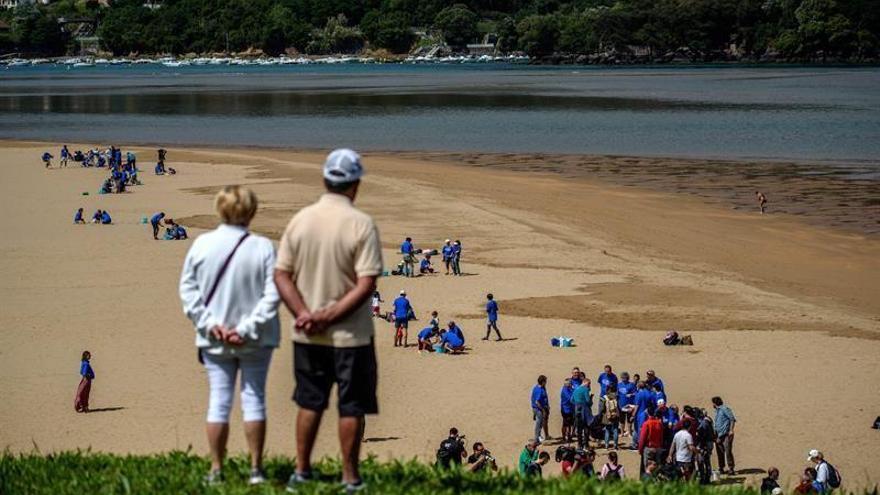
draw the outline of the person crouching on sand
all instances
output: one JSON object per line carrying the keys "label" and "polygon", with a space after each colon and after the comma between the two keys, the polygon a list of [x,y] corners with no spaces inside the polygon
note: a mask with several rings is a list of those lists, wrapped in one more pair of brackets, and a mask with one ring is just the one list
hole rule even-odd
{"label": "person crouching on sand", "polygon": [[271,241],[247,230],[257,210],[257,197],[249,189],[237,186],[226,186],[215,196],[215,208],[223,223],[219,227],[198,237],[193,243],[185,259],[180,281],[179,290],[184,312],[194,324],[198,355],[206,370],[210,389],[206,430],[211,453],[211,469],[205,480],[209,485],[221,482],[236,378],[240,373],[241,403],[245,434],[250,452],[251,468],[249,485],[265,483],[262,465],[266,428],[265,383],[273,351],[279,345],[280,333],[278,314],[279,295],[273,280],[275,250]]}
{"label": "person crouching on sand", "polygon": [[83,351],[81,358],[81,365],[80,370],[81,380],[77,388],[75,399],[75,411],[79,413],[89,413],[89,399],[91,387],[91,383],[95,376],[94,372],[90,364],[91,355],[89,351]]}

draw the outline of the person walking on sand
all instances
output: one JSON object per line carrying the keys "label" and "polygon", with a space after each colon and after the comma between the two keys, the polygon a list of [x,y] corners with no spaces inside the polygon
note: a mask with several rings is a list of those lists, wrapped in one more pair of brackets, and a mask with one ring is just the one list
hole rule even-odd
{"label": "person walking on sand", "polygon": [[414,277],[415,249],[411,237],[406,237],[401,245],[400,250],[403,255],[404,269],[404,275],[407,277]]}
{"label": "person walking on sand", "polygon": [[462,275],[460,263],[462,254],[462,246],[460,240],[456,240],[452,246],[452,261],[453,275],[460,276]]}
{"label": "person walking on sand", "polygon": [[158,234],[160,230],[160,226],[163,220],[166,216],[164,212],[160,212],[153,215],[150,219],[150,223],[152,227],[153,235],[154,240],[158,240]]}
{"label": "person walking on sand", "polygon": [[296,386],[293,397],[299,407],[296,420],[296,467],[288,482],[288,490],[295,490],[314,479],[311,462],[312,452],[323,413],[327,407],[333,383],[337,384],[339,421],[338,426],[342,463],[342,480],[348,493],[364,488],[359,469],[359,459],[365,415],[378,413],[377,386],[377,365],[374,344],[374,326],[369,310],[370,297],[376,289],[377,278],[383,270],[382,248],[377,227],[371,217],[354,207],[363,171],[359,155],[350,149],[338,149],[329,154],[322,169],[326,192],[317,202],[303,209],[293,217],[281,238],[275,280],[282,299],[295,318],[293,361]]}
{"label": "person walking on sand", "polygon": [[67,145],[63,145],[61,150],[60,153],[60,166],[63,167],[67,167],[69,159],[70,159],[70,153],[68,149]]}
{"label": "person walking on sand", "polygon": [[497,336],[496,341],[501,341],[502,339],[499,329],[497,325],[499,307],[492,294],[490,293],[486,296],[488,301],[485,308],[487,315],[487,331],[486,336],[481,340],[489,340],[491,332],[494,328]]}
{"label": "person walking on sand", "polygon": [[245,435],[250,453],[251,469],[248,483],[255,485],[266,482],[262,464],[266,430],[265,383],[272,355],[280,340],[280,327],[277,310],[279,298],[273,279],[275,252],[271,241],[247,230],[259,206],[255,194],[249,189],[238,186],[226,186],[215,196],[214,205],[222,223],[214,230],[201,235],[192,244],[185,258],[179,284],[179,293],[184,313],[193,323],[199,360],[205,368],[210,390],[206,423],[206,432],[211,453],[211,469],[204,481],[215,485],[223,480],[223,470],[236,377],[240,375],[240,395]]}
{"label": "person walking on sand", "polygon": [[409,300],[407,299],[405,290],[401,290],[398,297],[393,301],[395,334],[394,347],[406,347],[408,336],[408,325],[409,317],[413,310]]}
{"label": "person walking on sand", "polygon": [[721,397],[716,396],[711,399],[715,412],[714,424],[716,437],[715,444],[718,458],[719,470],[721,473],[725,473],[725,466],[729,466],[729,472],[731,475],[735,474],[735,461],[733,451],[733,445],[736,419],[734,414],[730,407],[725,405]]}
{"label": "person walking on sand", "polygon": [[92,381],[96,378],[90,363],[91,355],[87,350],[82,353],[81,358],[80,374],[81,379],[76,392],[74,405],[76,413],[87,413],[90,411],[89,406],[89,400]]}
{"label": "person walking on sand", "polygon": [[[533,414],[534,424],[534,437],[540,442],[550,439],[548,423],[549,413],[549,398],[546,390],[547,378],[545,375],[540,375],[537,380],[537,384],[533,388],[530,397],[531,406]],[[543,428],[544,436],[540,436]]]}
{"label": "person walking on sand", "polygon": [[766,209],[767,199],[765,195],[761,192],[759,191],[755,191],[756,199],[759,205],[760,212],[762,215],[764,214]]}
{"label": "person walking on sand", "polygon": [[42,158],[41,156],[43,163],[44,161],[45,168],[50,168],[51,166],[51,161],[53,157],[48,151],[47,151],[43,153]]}

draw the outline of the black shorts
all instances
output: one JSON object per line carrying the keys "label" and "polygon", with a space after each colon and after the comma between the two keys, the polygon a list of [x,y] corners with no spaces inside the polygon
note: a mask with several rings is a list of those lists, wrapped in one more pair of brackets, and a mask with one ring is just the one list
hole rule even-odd
{"label": "black shorts", "polygon": [[561,413],[562,421],[562,426],[565,427],[570,427],[574,425],[574,413],[567,413],[563,412]]}
{"label": "black shorts", "polygon": [[378,414],[378,403],[376,394],[377,380],[377,364],[373,342],[365,346],[349,348],[337,348],[326,346],[294,343],[293,360],[294,375],[296,382],[293,399],[302,408],[317,411],[323,411],[328,407],[330,394],[333,384],[337,384],[339,415],[343,417],[358,417],[368,414]]}

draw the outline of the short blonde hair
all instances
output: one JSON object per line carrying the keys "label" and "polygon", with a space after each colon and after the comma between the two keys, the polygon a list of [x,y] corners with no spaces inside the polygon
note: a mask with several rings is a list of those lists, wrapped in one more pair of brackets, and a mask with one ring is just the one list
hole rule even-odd
{"label": "short blonde hair", "polygon": [[231,186],[226,186],[216,194],[214,203],[215,208],[223,223],[232,225],[247,226],[253,218],[258,207],[258,203],[257,198],[254,192],[248,188],[236,185]]}

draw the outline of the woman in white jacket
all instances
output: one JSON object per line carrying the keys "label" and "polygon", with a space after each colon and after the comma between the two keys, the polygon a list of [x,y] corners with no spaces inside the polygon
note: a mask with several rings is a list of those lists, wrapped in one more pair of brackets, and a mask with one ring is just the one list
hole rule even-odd
{"label": "woman in white jacket", "polygon": [[241,403],[245,433],[251,456],[251,485],[266,481],[261,468],[266,428],[265,385],[272,352],[279,345],[278,294],[273,279],[275,252],[273,244],[266,238],[249,233],[248,227],[257,210],[257,197],[249,189],[237,186],[227,186],[215,197],[215,207],[222,221],[217,229],[199,236],[193,243],[185,259],[179,289],[184,311],[195,327],[195,343],[208,376],[210,391],[206,430],[212,458],[211,470],[206,479],[210,484],[222,481],[222,470],[229,430],[228,424],[237,373],[241,373]]}

